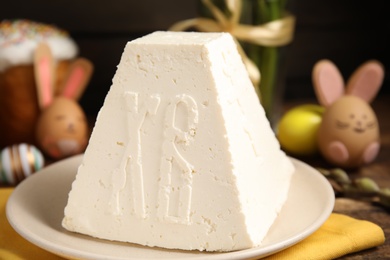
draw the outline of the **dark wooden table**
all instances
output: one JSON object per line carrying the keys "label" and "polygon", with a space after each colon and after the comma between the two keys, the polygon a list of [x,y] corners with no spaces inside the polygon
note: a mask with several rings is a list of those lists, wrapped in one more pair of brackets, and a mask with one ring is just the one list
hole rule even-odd
{"label": "dark wooden table", "polygon": [[[348,196],[340,194],[336,196],[334,212],[345,214],[355,218],[367,220],[377,224],[383,229],[387,239],[384,244],[378,247],[345,256],[341,259],[349,259],[353,260],[362,259],[390,259],[390,208],[388,209],[370,201],[365,201],[358,198],[353,199]],[[381,135],[381,149],[379,154],[373,163],[354,170],[346,170],[351,179],[364,177],[368,177],[374,180],[381,188],[390,187],[390,95],[383,97],[377,97],[372,104],[372,106],[377,115],[380,127]],[[319,167],[332,168],[333,166],[326,163],[324,159],[319,156],[308,158],[299,158],[314,167]],[[307,103],[307,101],[303,102],[297,102],[286,104],[286,109],[302,103]]]}

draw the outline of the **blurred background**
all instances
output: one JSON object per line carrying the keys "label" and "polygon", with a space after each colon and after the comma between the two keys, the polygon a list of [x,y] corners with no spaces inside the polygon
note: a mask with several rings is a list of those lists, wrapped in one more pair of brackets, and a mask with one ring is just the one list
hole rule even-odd
{"label": "blurred background", "polygon": [[[95,70],[88,88],[80,102],[88,115],[95,115],[102,105],[126,42],[156,30],[166,30],[177,21],[197,17],[199,13],[199,0],[193,0],[148,0],[144,1],[126,0],[97,1],[91,0],[33,0],[13,0],[2,6],[0,10],[0,20],[9,19],[28,19],[55,25],[68,31],[80,47],[80,55],[89,59],[95,64]],[[386,72],[385,81],[379,95],[390,95],[389,77],[390,71],[390,42],[389,38],[390,26],[390,16],[383,0],[364,1],[346,0],[341,1],[335,0],[318,1],[302,0],[293,0],[288,3],[288,8],[297,18],[293,42],[287,46],[286,57],[285,87],[284,100],[291,101],[298,99],[315,99],[311,79],[311,70],[316,61],[325,58],[330,59],[336,63],[345,78],[349,76],[360,64],[369,59],[377,59],[384,64]]]}

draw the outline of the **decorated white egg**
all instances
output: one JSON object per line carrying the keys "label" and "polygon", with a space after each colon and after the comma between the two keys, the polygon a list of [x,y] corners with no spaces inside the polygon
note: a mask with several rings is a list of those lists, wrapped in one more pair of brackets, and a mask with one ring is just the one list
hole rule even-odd
{"label": "decorated white egg", "polygon": [[21,143],[6,147],[1,151],[0,156],[0,183],[12,185],[16,185],[29,176],[40,169],[44,167],[44,158],[42,154],[35,146],[25,143]]}

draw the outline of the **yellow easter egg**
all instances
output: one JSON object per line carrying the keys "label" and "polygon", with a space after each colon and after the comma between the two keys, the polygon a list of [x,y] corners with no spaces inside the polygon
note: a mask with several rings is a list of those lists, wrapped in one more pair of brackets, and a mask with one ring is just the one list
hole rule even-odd
{"label": "yellow easter egg", "polygon": [[318,152],[317,136],[318,130],[322,120],[322,116],[324,112],[324,108],[318,105],[305,104],[294,108],[288,111],[284,114],[279,122],[277,130],[277,137],[282,147],[285,151],[294,155],[305,156],[312,155]]}

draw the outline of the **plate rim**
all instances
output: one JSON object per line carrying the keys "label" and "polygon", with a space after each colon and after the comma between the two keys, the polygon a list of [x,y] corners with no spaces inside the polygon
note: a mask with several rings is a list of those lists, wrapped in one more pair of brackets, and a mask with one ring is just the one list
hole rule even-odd
{"label": "plate rim", "polygon": [[[327,220],[334,208],[335,198],[333,189],[326,178],[314,168],[306,163],[295,158],[288,157],[294,164],[303,167],[316,174],[318,179],[321,180],[321,184],[328,194],[327,199],[328,199],[323,211],[314,222],[309,225],[301,232],[276,243],[270,245],[251,248],[237,251],[227,252],[200,252],[200,254],[195,254],[189,259],[245,259],[257,257],[265,257],[281,251],[298,243],[309,236],[321,227],[323,223]],[[33,178],[44,178],[39,176],[49,174],[50,171],[62,165],[70,164],[74,160],[82,163],[83,154],[67,158],[52,164],[42,169],[26,179],[16,187],[8,199],[6,205],[6,217],[13,229],[25,239],[44,250],[63,257],[74,259],[106,259],[105,256],[95,254],[89,251],[83,251],[67,247],[53,243],[45,243],[47,240],[35,233],[30,232],[31,230],[22,228],[13,217],[13,208],[15,205],[15,198],[30,183]],[[73,233],[64,230],[58,231],[72,237]],[[115,257],[111,259],[140,259],[138,258],[119,258]],[[82,238],[87,240],[92,239],[97,240],[86,236]],[[162,249],[165,251],[173,251],[168,249]],[[131,245],[131,243],[117,242],[122,243]],[[107,241],[101,240],[103,244]],[[299,174],[299,171],[293,174]]]}

